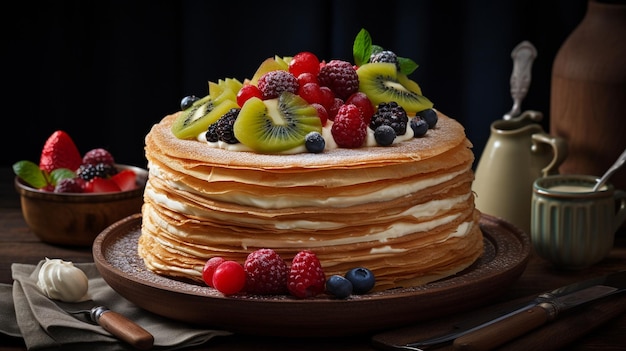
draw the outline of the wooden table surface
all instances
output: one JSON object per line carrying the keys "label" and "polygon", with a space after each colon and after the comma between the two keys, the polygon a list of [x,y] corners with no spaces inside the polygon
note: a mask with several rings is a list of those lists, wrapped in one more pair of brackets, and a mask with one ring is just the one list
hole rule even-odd
{"label": "wooden table surface", "polygon": [[[61,258],[77,263],[93,262],[91,248],[77,248],[56,246],[41,242],[27,227],[21,214],[18,195],[13,187],[13,176],[10,168],[0,168],[0,283],[12,284],[11,271],[11,264],[15,262],[30,264],[35,264],[46,257]],[[626,230],[620,229],[616,236],[615,247],[608,258],[593,267],[579,271],[560,271],[532,253],[527,268],[519,279],[498,301],[505,301],[548,291],[567,284],[626,269]],[[285,339],[236,335],[235,336],[215,338],[202,347],[193,349],[226,350],[246,350],[250,349],[261,350],[374,350],[367,336],[311,340]],[[626,350],[626,313],[622,313],[591,332],[578,338],[575,343],[568,345],[567,350]],[[23,340],[0,334],[0,350],[25,350]]]}

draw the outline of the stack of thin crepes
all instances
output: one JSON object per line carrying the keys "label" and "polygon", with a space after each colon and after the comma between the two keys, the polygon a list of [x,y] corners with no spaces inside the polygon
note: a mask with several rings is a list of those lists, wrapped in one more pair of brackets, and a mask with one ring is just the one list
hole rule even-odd
{"label": "stack of thin crepes", "polygon": [[424,137],[386,147],[368,147],[356,149],[335,149],[316,154],[272,155],[222,150],[195,140],[181,140],[172,135],[170,128],[177,114],[167,116],[147,133],[145,149],[149,172],[142,213],[142,228],[138,251],[148,268],[158,274],[202,282],[202,269],[207,259],[218,256],[243,263],[249,253],[260,248],[272,248],[289,262],[298,251],[309,248],[318,256],[327,275],[344,274],[351,268],[366,267],[375,273],[377,291],[393,288],[419,285],[455,274],[471,265],[483,253],[483,237],[478,224],[481,213],[474,208],[474,197],[471,190],[473,154],[462,125],[439,112],[438,124]]}

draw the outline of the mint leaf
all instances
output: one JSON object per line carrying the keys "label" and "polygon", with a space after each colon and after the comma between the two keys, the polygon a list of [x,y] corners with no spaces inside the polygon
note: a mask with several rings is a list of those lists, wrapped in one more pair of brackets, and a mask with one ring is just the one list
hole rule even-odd
{"label": "mint leaf", "polygon": [[31,161],[23,160],[15,163],[12,167],[15,174],[26,183],[32,187],[38,189],[42,188],[48,185],[48,178],[44,172],[40,169],[38,165]]}
{"label": "mint leaf", "polygon": [[372,40],[370,35],[368,31],[362,28],[357,35],[354,42],[353,47],[353,53],[355,64],[356,66],[360,66],[368,62],[372,51]]}
{"label": "mint leaf", "polygon": [[372,45],[371,55],[373,55],[381,52],[384,51],[384,48],[378,45],[374,45],[376,44]]}
{"label": "mint leaf", "polygon": [[408,75],[415,71],[418,67],[418,64],[412,60],[408,58],[406,58],[398,57],[398,59],[400,67],[400,71],[406,75]]}
{"label": "mint leaf", "polygon": [[55,185],[61,180],[67,178],[72,178],[76,177],[76,173],[75,172],[65,168],[59,168],[54,170],[50,173],[51,181],[52,184]]}

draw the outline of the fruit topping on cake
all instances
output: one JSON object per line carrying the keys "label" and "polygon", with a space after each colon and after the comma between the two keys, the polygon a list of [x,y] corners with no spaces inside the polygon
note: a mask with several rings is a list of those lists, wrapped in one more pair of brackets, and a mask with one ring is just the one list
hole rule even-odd
{"label": "fruit topping on cake", "polygon": [[[398,56],[392,51],[373,44],[369,33],[363,28],[356,36],[353,47],[354,62],[339,59],[321,60],[313,53],[304,50],[292,56],[275,56],[266,59],[258,66],[251,79],[239,80],[231,78],[209,83],[209,94],[202,98],[187,96],[181,100],[181,111],[172,126],[172,134],[181,139],[196,139],[209,142],[212,147],[267,153],[323,152],[326,148],[358,148],[368,146],[387,146],[415,137],[420,137],[436,125],[436,113],[433,109],[433,103],[423,95],[420,86],[408,76],[418,67],[414,61]],[[222,116],[229,114],[230,124],[237,108],[238,114],[227,138],[218,138],[216,132]],[[320,138],[333,138],[332,142],[319,142]],[[386,127],[376,132],[381,125],[392,127],[393,133]],[[311,132],[316,132],[315,138],[307,137]],[[405,138],[396,138],[407,133],[411,134]],[[429,118],[430,123],[421,123],[425,118]],[[377,122],[370,122],[374,116]],[[391,113],[389,106],[394,106]],[[241,145],[235,148],[233,144]]]}
{"label": "fruit topping on cake", "polygon": [[130,169],[118,169],[113,156],[109,151],[103,148],[97,148],[87,151],[82,157],[71,137],[65,131],[57,130],[49,136],[45,143],[41,153],[39,165],[27,160],[18,161],[13,166],[14,173],[23,181],[30,186],[38,190],[60,193],[90,193],[115,192],[131,190],[136,188],[136,173]]}

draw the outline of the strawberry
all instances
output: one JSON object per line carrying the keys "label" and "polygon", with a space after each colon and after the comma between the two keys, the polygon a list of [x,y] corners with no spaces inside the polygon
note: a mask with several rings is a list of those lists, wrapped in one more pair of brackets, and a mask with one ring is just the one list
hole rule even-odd
{"label": "strawberry", "polygon": [[42,150],[39,167],[43,170],[47,172],[60,168],[66,168],[75,171],[79,167],[82,162],[82,158],[74,142],[68,134],[61,130],[57,130],[46,141]]}
{"label": "strawberry", "polygon": [[120,171],[116,174],[109,178],[123,191],[131,190],[136,188],[136,173],[130,169],[125,169]]}
{"label": "strawberry", "polygon": [[85,193],[94,193],[113,192],[117,192],[121,191],[118,185],[110,179],[106,179],[97,177],[85,183]]}
{"label": "strawberry", "polygon": [[295,257],[293,258],[287,282],[287,286],[290,293],[296,297],[303,298],[313,297],[325,291],[325,274],[317,257],[311,250],[304,250],[297,253]]}

